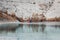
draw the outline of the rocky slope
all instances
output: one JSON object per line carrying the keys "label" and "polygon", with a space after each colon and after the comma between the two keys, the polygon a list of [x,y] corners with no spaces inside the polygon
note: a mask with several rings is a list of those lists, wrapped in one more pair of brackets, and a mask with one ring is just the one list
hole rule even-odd
{"label": "rocky slope", "polygon": [[60,17],[60,0],[55,0],[54,4],[53,5],[50,9],[51,10],[48,10],[46,14],[46,18],[51,18]]}
{"label": "rocky slope", "polygon": [[59,2],[60,4],[59,0],[0,0],[0,10],[4,10],[3,11],[7,10],[8,12],[8,14],[12,14],[14,12],[17,17],[19,18],[23,18],[25,20],[32,17],[33,13],[36,14],[41,15],[39,14],[44,14],[47,19],[51,18],[49,19],[53,18],[58,17],[60,17],[60,10],[59,12],[60,8],[60,6]]}

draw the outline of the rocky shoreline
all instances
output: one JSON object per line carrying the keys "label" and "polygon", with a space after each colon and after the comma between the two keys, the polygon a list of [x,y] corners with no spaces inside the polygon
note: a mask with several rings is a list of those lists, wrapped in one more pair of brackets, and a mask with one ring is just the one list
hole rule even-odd
{"label": "rocky shoreline", "polygon": [[6,21],[5,22],[7,21],[10,22],[8,21],[12,22],[16,22],[16,20],[20,22],[47,22],[45,21],[50,22],[59,22],[60,21],[60,17],[50,18],[47,19],[44,14],[41,14],[33,13],[31,18],[30,16],[28,19],[28,17],[24,19],[22,18],[24,17],[20,17],[20,18],[15,15],[15,13],[8,14],[8,12],[6,11],[4,12],[0,10],[0,21],[2,22]]}

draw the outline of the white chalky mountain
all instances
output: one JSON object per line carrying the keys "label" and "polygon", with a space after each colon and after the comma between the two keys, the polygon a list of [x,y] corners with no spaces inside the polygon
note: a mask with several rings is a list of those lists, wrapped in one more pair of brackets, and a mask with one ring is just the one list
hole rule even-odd
{"label": "white chalky mountain", "polygon": [[49,18],[60,17],[60,0],[55,0],[54,4],[53,5],[50,9],[51,10],[48,10],[46,14],[46,18]]}
{"label": "white chalky mountain", "polygon": [[[56,17],[60,17],[60,10],[59,12],[60,8],[60,5],[59,0],[54,0],[56,1],[52,0],[0,0],[0,10],[6,9],[7,11],[8,9],[8,13],[11,14],[12,12],[16,12],[15,13],[17,17],[22,17],[23,15],[23,18],[27,18],[32,16],[33,13],[38,13],[39,14],[43,13],[47,18],[52,18],[58,16]],[[44,5],[42,7],[38,5],[41,4],[45,4],[47,6],[46,9]],[[50,8],[49,5],[52,5]],[[53,3],[53,4],[50,3],[54,2]],[[35,3],[37,4],[32,4]],[[42,9],[43,7],[43,11]]]}

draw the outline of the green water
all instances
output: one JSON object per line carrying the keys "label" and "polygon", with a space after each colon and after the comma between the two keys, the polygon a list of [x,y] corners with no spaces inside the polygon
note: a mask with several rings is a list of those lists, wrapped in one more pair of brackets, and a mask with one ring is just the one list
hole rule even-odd
{"label": "green water", "polygon": [[8,30],[0,30],[0,40],[60,40],[60,25],[51,25],[39,24],[19,24],[16,29],[10,30],[6,31]]}

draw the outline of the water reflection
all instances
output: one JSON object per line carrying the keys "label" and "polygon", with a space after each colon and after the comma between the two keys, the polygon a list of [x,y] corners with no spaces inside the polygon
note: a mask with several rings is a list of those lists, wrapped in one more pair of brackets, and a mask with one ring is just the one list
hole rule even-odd
{"label": "water reflection", "polygon": [[60,28],[60,25],[52,25],[52,27],[59,28]]}
{"label": "water reflection", "polygon": [[37,24],[33,25],[35,24],[30,24],[29,27],[31,27],[33,32],[38,32],[39,25]]}
{"label": "water reflection", "polygon": [[41,25],[37,24],[29,24],[28,26],[30,29],[30,26],[33,32],[37,32],[42,31],[43,33],[46,26],[45,24],[39,24]]}
{"label": "water reflection", "polygon": [[23,32],[23,24],[19,24],[19,25],[16,30],[17,33],[22,32]]}
{"label": "water reflection", "polygon": [[[8,32],[5,32],[3,31],[2,33],[0,32],[0,37],[1,39],[6,40],[8,39],[8,40],[10,39],[13,40],[14,39],[14,40],[60,40],[60,25],[46,25],[46,24],[18,24],[18,26],[15,25],[16,28],[15,29],[14,33],[9,31]],[[0,25],[0,27],[4,27],[5,26],[5,27],[8,27],[9,26],[9,27],[13,27],[13,25],[8,25],[8,26],[6,26],[6,25],[2,26]],[[1,38],[1,36],[3,37]],[[57,37],[57,36],[59,36]],[[4,38],[6,38],[4,39]],[[1,30],[0,30],[1,31]],[[12,30],[11,31],[12,31]]]}
{"label": "water reflection", "polygon": [[8,31],[6,32],[10,31],[14,32],[19,25],[17,24],[0,24],[0,31]]}
{"label": "water reflection", "polygon": [[39,25],[41,26],[42,33],[43,32],[44,32],[46,25],[44,24]]}
{"label": "water reflection", "polygon": [[15,33],[15,31],[24,33],[27,32],[31,33],[32,32],[44,32],[49,29],[53,29],[52,28],[56,30],[56,29],[60,28],[60,25],[52,25],[40,24],[18,24],[18,26],[14,25],[9,25],[5,24],[7,25],[0,25],[0,31],[4,30],[5,32],[5,30],[8,31],[14,31]]}

